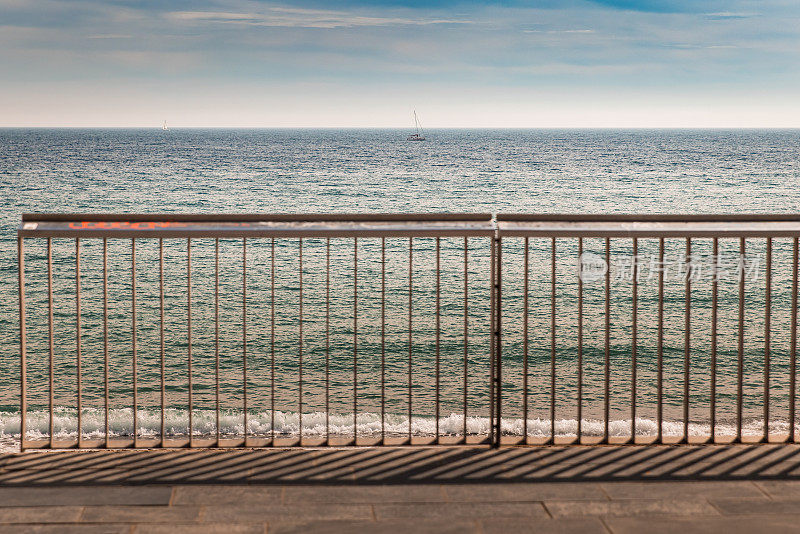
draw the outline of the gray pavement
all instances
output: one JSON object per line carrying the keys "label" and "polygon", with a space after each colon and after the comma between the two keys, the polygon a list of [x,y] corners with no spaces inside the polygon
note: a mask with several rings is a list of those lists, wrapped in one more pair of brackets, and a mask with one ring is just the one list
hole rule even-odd
{"label": "gray pavement", "polygon": [[629,446],[510,448],[496,450],[452,447],[297,450],[181,450],[32,452],[0,455],[0,532],[218,532],[223,533],[356,532],[535,532],[539,533],[718,532],[800,532],[800,447],[793,445],[728,445],[724,446]]}

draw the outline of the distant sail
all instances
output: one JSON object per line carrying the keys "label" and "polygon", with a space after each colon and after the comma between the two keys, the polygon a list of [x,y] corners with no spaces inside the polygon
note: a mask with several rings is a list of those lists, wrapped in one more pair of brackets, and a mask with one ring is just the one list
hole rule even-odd
{"label": "distant sail", "polygon": [[169,130],[169,127],[168,129],[167,124],[165,120],[162,126],[162,130],[167,131]]}
{"label": "distant sail", "polygon": [[407,139],[409,141],[423,141],[425,140],[415,109],[413,113],[416,132],[408,136]]}

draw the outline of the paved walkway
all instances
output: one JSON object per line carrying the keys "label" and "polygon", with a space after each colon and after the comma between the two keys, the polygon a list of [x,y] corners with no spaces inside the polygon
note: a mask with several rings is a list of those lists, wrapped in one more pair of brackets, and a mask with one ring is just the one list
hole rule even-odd
{"label": "paved walkway", "polygon": [[580,532],[584,533],[671,532],[758,532],[773,529],[780,532],[800,532],[800,446],[790,445],[730,445],[726,446],[635,446],[511,448],[492,450],[481,448],[420,448],[293,450],[102,451],[34,452],[0,455],[0,532],[313,532]]}

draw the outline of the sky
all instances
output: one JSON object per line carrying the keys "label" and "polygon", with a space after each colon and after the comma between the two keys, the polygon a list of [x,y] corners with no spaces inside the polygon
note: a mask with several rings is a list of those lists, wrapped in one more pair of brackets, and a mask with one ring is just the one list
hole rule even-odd
{"label": "sky", "polygon": [[164,120],[173,127],[409,127],[415,108],[424,127],[800,127],[800,3],[796,0],[384,0],[373,1],[133,0],[0,0],[0,126],[113,127],[159,127]]}

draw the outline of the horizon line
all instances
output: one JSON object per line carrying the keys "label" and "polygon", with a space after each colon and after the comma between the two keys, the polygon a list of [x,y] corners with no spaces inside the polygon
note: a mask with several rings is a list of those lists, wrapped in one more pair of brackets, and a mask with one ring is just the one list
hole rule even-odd
{"label": "horizon line", "polygon": [[[771,125],[662,125],[633,126],[629,125],[612,125],[560,126],[556,125],[538,126],[476,126],[426,126],[423,130],[464,130],[468,129],[481,130],[550,130],[554,129],[567,130],[646,130],[650,129],[671,130],[691,129],[698,130],[790,130],[800,129],[800,125],[791,126]],[[246,130],[318,130],[322,129],[331,130],[412,130],[407,125],[401,126],[344,126],[322,125],[282,126],[237,126],[233,125],[213,126],[178,126],[170,126],[168,131],[177,130],[237,129]],[[0,129],[123,129],[162,130],[161,126],[153,125],[0,125]]]}

